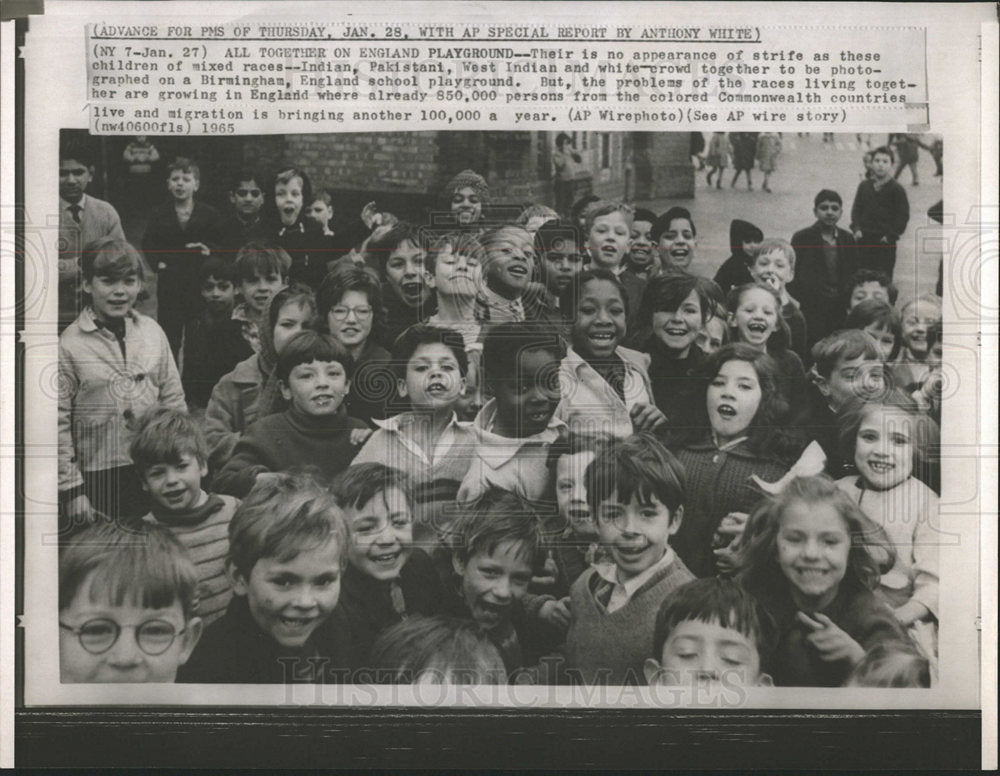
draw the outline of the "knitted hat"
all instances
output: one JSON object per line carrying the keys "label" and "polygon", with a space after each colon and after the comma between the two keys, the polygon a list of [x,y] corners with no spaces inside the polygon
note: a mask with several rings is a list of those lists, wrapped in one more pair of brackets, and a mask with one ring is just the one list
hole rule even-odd
{"label": "knitted hat", "polygon": [[450,201],[451,197],[455,192],[467,187],[473,189],[485,205],[489,200],[489,187],[486,181],[482,176],[470,169],[466,169],[458,173],[448,182],[444,188],[444,198]]}

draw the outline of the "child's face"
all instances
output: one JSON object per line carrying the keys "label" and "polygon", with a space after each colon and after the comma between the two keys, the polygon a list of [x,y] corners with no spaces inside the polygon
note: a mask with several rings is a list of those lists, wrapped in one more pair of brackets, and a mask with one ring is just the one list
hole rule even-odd
{"label": "child's face", "polygon": [[168,188],[176,201],[186,201],[190,200],[199,188],[200,183],[198,178],[191,171],[175,170],[170,173],[168,180]]}
{"label": "child's face", "polygon": [[658,247],[662,267],[669,271],[687,271],[695,257],[696,241],[693,226],[687,218],[677,218],[672,220],[665,231],[661,234]]}
{"label": "child's face", "polygon": [[131,274],[121,278],[111,278],[98,275],[90,280],[83,280],[82,289],[92,297],[92,308],[98,319],[107,322],[123,319],[133,307],[141,289],[141,282],[136,274]]}
{"label": "child's face", "polygon": [[781,294],[786,286],[794,277],[794,271],[786,255],[781,250],[773,250],[765,253],[758,254],[751,266],[751,273],[755,280],[769,285]]}
{"label": "child's face", "polygon": [[742,241],[741,246],[742,250],[745,255],[751,257],[751,259],[755,259],[761,243],[757,241]]}
{"label": "child's face", "polygon": [[867,281],[856,285],[852,291],[849,303],[849,310],[852,309],[860,303],[868,299],[875,299],[886,304],[890,304],[888,289],[883,285],[877,281]]}
{"label": "child's face", "polygon": [[234,594],[247,596],[250,612],[257,626],[280,646],[288,648],[302,647],[312,634],[332,613],[339,599],[341,570],[340,551],[336,541],[331,539],[321,546],[301,551],[291,559],[283,561],[273,557],[260,558],[254,565],[248,578],[236,571],[232,573]]}
{"label": "child's face", "polygon": [[883,360],[889,359],[896,345],[896,339],[895,335],[891,329],[880,325],[875,322],[864,327],[864,331],[870,334],[876,341],[882,354]]}
{"label": "child's face", "polygon": [[534,250],[530,243],[513,235],[506,235],[495,240],[488,246],[485,271],[489,286],[498,293],[511,298],[520,297],[530,282],[534,264]]}
{"label": "child's face", "polygon": [[933,364],[939,364],[942,362],[943,354],[943,344],[939,339],[929,349],[927,358],[927,362]]}
{"label": "child's face", "polygon": [[160,506],[165,512],[174,513],[189,511],[200,503],[202,494],[201,481],[208,473],[207,466],[198,460],[197,456],[188,452],[181,455],[176,463],[168,462],[157,463],[147,469],[143,474],[143,486],[154,502]]}
{"label": "child's face", "polygon": [[878,490],[888,490],[905,481],[912,475],[914,457],[913,428],[912,418],[904,412],[890,410],[880,407],[874,407],[865,414],[857,432],[855,452],[855,463],[860,474],[871,488]]}
{"label": "child's face", "polygon": [[468,299],[474,298],[480,286],[482,275],[482,270],[479,259],[459,253],[455,253],[450,245],[437,253],[433,280],[433,284],[439,295],[455,298]]}
{"label": "child's face", "polygon": [[872,155],[871,165],[871,169],[877,179],[886,179],[891,174],[893,167],[893,161],[887,154],[881,153],[876,153]]}
{"label": "child's face", "polygon": [[278,182],[275,187],[275,202],[281,222],[286,226],[293,225],[298,219],[303,206],[303,180],[298,177],[293,177],[287,182]]}
{"label": "child's face", "polygon": [[240,181],[236,189],[230,192],[229,196],[231,204],[240,216],[246,219],[252,218],[258,214],[263,204],[263,191],[255,180]]}
{"label": "child's face", "polygon": [[720,444],[733,440],[745,434],[759,410],[762,398],[762,393],[759,378],[752,364],[746,361],[734,359],[724,363],[710,383],[707,392],[707,408],[711,426]]}
{"label": "child's face", "polygon": [[378,493],[362,506],[344,507],[345,519],[350,531],[349,562],[365,575],[381,581],[385,581],[397,578],[411,553],[413,541],[412,517],[405,494],[394,486]]}
{"label": "child's face", "polygon": [[779,310],[774,296],[763,289],[751,288],[744,292],[740,297],[736,310],[730,314],[730,325],[736,328],[740,340],[761,349],[765,347],[768,340],[777,329]]}
{"label": "child's face", "polygon": [[776,543],[778,565],[791,586],[792,599],[797,606],[809,613],[822,609],[831,603],[836,596],[839,585],[846,573],[851,542],[847,523],[832,504],[826,502],[810,503],[796,501],[787,505],[781,513]]}
{"label": "child's face", "polygon": [[902,331],[903,341],[910,353],[919,358],[925,358],[928,352],[927,335],[929,327],[940,320],[940,311],[932,304],[921,300],[908,306],[902,320]]}
{"label": "child's face", "polygon": [[583,258],[571,240],[555,242],[552,247],[544,254],[544,260],[546,288],[558,297],[562,292],[582,270]]}
{"label": "child's face", "polygon": [[[168,607],[155,609],[143,607],[129,600],[118,606],[103,600],[93,600],[90,591],[96,570],[85,579],[70,604],[59,612],[60,632],[60,682],[65,683],[174,683],[178,668],[186,662],[200,637],[202,624],[197,616],[186,621],[181,603],[176,601]],[[71,631],[83,628],[83,641],[101,654],[95,654],[84,647],[79,636]]]}
{"label": "child's face", "polygon": [[726,324],[725,319],[716,316],[712,316],[705,324],[698,336],[696,342],[699,348],[707,354],[713,353],[723,346],[726,329]]}
{"label": "child's face", "polygon": [[577,307],[577,314],[573,324],[571,335],[574,348],[584,357],[610,358],[626,334],[626,307],[619,288],[608,280],[594,279],[585,283],[580,290],[580,296]]}
{"label": "child's face", "polygon": [[223,315],[232,311],[235,299],[235,288],[232,282],[226,279],[218,279],[213,276],[209,276],[203,282],[200,289],[201,297],[208,311],[216,315]]}
{"label": "child's face", "polygon": [[333,216],[333,207],[321,199],[316,199],[310,204],[306,216],[322,227],[326,228]]}
{"label": "child's face", "polygon": [[584,475],[587,467],[596,456],[592,450],[564,455],[557,460],[556,469],[556,493],[557,505],[560,517],[566,521],[576,536],[590,538],[596,536],[596,530],[588,502]]}
{"label": "child's face", "polygon": [[546,429],[557,407],[560,397],[558,379],[559,361],[553,353],[543,349],[537,348],[521,352],[518,357],[517,372],[506,379],[498,380],[495,389],[498,417],[515,430],[517,437],[521,438],[540,433]]}
{"label": "child's face", "polygon": [[841,217],[843,211],[842,204],[831,200],[827,200],[819,202],[814,208],[814,214],[820,224],[827,228],[831,228],[835,226]]}
{"label": "child's face", "polygon": [[653,223],[643,220],[635,220],[633,224],[630,233],[629,259],[633,267],[640,271],[648,270],[652,266],[654,259],[654,246],[650,236]]}
{"label": "child's face", "polygon": [[631,229],[624,213],[616,211],[595,218],[588,235],[588,242],[587,246],[594,266],[608,269],[614,271],[619,267],[629,247]]}
{"label": "child's face", "polygon": [[239,291],[246,304],[256,316],[263,316],[267,311],[268,306],[273,296],[285,286],[283,278],[276,272],[270,272],[264,275],[257,273],[250,279],[242,279],[239,283]]}
{"label": "child's face", "polygon": [[324,417],[334,415],[339,409],[349,388],[349,382],[343,365],[337,361],[313,361],[309,363],[296,365],[290,372],[287,383],[281,382],[281,393],[286,401],[290,401],[295,409],[310,417]]}
{"label": "child's face", "polygon": [[412,307],[416,307],[426,301],[431,292],[428,278],[424,267],[425,253],[411,241],[407,240],[392,250],[386,262],[385,269],[386,279],[390,287],[400,300]]}
{"label": "child's face", "polygon": [[398,390],[401,397],[408,398],[415,409],[430,410],[445,410],[453,408],[466,386],[466,381],[461,375],[458,361],[450,348],[440,343],[429,343],[418,346],[408,361],[405,379],[398,382]]}
{"label": "child's face", "polygon": [[461,590],[464,601],[474,620],[484,629],[492,630],[509,621],[513,604],[525,595],[532,576],[532,566],[523,542],[507,541],[499,544],[492,553],[476,552],[465,563],[453,556],[454,569],[461,578]]}
{"label": "child's face", "polygon": [[668,539],[679,529],[683,511],[682,506],[672,511],[653,494],[648,503],[641,503],[636,493],[627,505],[618,502],[616,495],[598,504],[595,516],[599,540],[609,551],[622,579],[627,579],[637,576],[659,562],[666,551]]}
{"label": "child's face", "polygon": [[853,399],[869,400],[884,394],[886,388],[883,362],[870,360],[862,356],[852,359],[839,359],[828,378],[820,378],[818,385],[820,391],[834,409],[839,409]]}
{"label": "child's face", "polygon": [[297,334],[304,330],[305,326],[313,316],[310,308],[294,300],[283,305],[279,311],[272,334],[275,352],[280,353],[288,342]]}
{"label": "child's face", "polygon": [[374,311],[370,303],[367,293],[363,291],[352,290],[344,293],[339,302],[332,307],[327,315],[327,322],[330,333],[335,338],[348,350],[362,347],[367,341],[372,329]]}
{"label": "child's face", "polygon": [[59,168],[59,194],[62,199],[71,203],[75,203],[79,201],[84,193],[93,175],[92,169],[74,159],[65,159],[60,161]]}
{"label": "child's face", "polygon": [[704,684],[723,684],[728,687],[758,686],[761,682],[760,657],[756,642],[736,629],[722,626],[717,621],[683,620],[674,627],[664,644],[660,664],[653,663],[652,672],[646,674],[651,685],[692,687]]}
{"label": "child's face", "polygon": [[657,311],[652,314],[652,329],[655,335],[668,350],[676,353],[681,357],[685,356],[702,331],[702,310],[700,300],[696,290],[692,290],[690,294],[682,301],[674,311]]}
{"label": "child's face", "polygon": [[453,193],[450,207],[460,224],[470,224],[481,219],[483,205],[479,195],[472,187],[463,187]]}

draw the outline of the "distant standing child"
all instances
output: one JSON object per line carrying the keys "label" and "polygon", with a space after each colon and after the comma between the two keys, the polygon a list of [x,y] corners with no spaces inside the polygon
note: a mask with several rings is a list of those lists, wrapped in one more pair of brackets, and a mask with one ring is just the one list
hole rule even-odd
{"label": "distant standing child", "polygon": [[721,188],[723,171],[728,165],[729,143],[725,132],[713,132],[709,142],[708,149],[705,159],[705,163],[709,168],[706,178],[707,185],[712,186],[712,176],[718,171],[718,176],[716,180],[716,188]]}
{"label": "distant standing child", "polygon": [[128,451],[138,417],[157,404],[184,411],[186,407],[181,382],[165,334],[156,322],[133,309],[143,282],[143,262],[138,251],[126,241],[107,239],[84,251],[81,261],[82,287],[87,306],[59,338],[59,368],[60,386],[58,408],[59,501],[66,530],[90,518],[92,508],[114,519],[138,518],[148,510],[148,503]]}
{"label": "distant standing child", "polygon": [[348,664],[346,634],[331,626],[331,617],[338,603],[348,543],[343,516],[332,495],[308,478],[280,474],[257,484],[235,512],[229,528],[229,551],[226,567],[234,595],[224,616],[207,628],[201,642],[177,679],[184,683],[257,684],[326,683],[346,680]]}
{"label": "distant standing child", "polygon": [[202,621],[196,611],[197,571],[183,546],[165,527],[147,524],[127,528],[111,522],[89,527],[69,540],[59,554],[58,597],[60,683],[173,683],[179,669],[189,658],[202,636]]}
{"label": "distant standing child", "polygon": [[857,244],[852,233],[837,226],[843,207],[840,195],[835,191],[823,189],[814,198],[814,214],[817,220],[813,225],[795,233],[790,241],[796,256],[795,276],[788,286],[789,293],[799,301],[806,324],[806,346],[811,348],[813,344],[839,328],[843,318],[843,300],[848,294],[850,280],[858,268]]}
{"label": "distant standing child", "polygon": [[686,493],[684,469],[653,435],[639,434],[599,454],[586,471],[587,495],[601,545],[607,550],[611,560],[590,568],[572,585],[570,609],[572,617],[566,639],[566,671],[571,681],[589,685],[643,684],[643,664],[652,651],[655,614],[664,598],[672,591],[695,578],[667,542],[683,522]]}
{"label": "distant standing child", "polygon": [[756,147],[756,157],[759,168],[764,174],[764,180],[762,186],[763,191],[770,193],[769,180],[771,175],[776,169],[776,161],[782,150],[781,140],[777,133],[765,132],[758,135]]}
{"label": "distant standing child", "polygon": [[777,626],[777,645],[770,668],[776,686],[842,686],[869,649],[884,644],[906,642],[908,638],[892,612],[873,593],[879,578],[878,567],[869,550],[890,552],[875,526],[848,496],[826,477],[795,478],[764,514],[764,525],[747,546],[740,581],[759,600]]}
{"label": "distant standing child", "polygon": [[731,185],[734,189],[741,172],[745,172],[747,181],[747,189],[753,191],[752,174],[757,146],[758,133],[752,132],[734,132],[729,135],[732,154],[734,173]]}
{"label": "distant standing child", "polygon": [[859,247],[859,263],[862,267],[883,272],[892,280],[896,257],[896,244],[909,222],[909,202],[904,189],[892,177],[894,158],[892,151],[884,146],[872,151],[872,165],[873,177],[860,183],[856,192],[851,212],[851,228]]}
{"label": "distant standing child", "polygon": [[181,354],[182,381],[189,407],[205,409],[216,383],[241,361],[253,354],[252,346],[243,336],[241,322],[233,319],[232,315],[235,303],[235,289],[236,271],[232,261],[214,254],[199,269],[200,290],[202,305],[200,314],[186,323]]}
{"label": "distant standing child", "polygon": [[763,234],[760,229],[750,222],[738,219],[732,219],[730,226],[730,246],[731,254],[718,270],[714,279],[725,295],[733,288],[753,281],[750,269],[763,238]]}
{"label": "distant standing child", "polygon": [[342,405],[349,386],[351,362],[345,350],[332,336],[304,330],[293,337],[279,353],[275,372],[283,397],[290,405],[286,411],[263,417],[249,427],[236,445],[232,457],[215,478],[214,485],[221,492],[244,498],[258,479],[268,479],[273,473],[307,469],[315,470],[320,477],[331,478],[350,464],[367,434],[354,433],[358,428],[368,432],[367,425],[347,415]]}
{"label": "distant standing child", "polygon": [[160,408],[147,413],[142,419],[130,449],[132,459],[151,501],[152,511],[144,517],[145,522],[167,526],[186,547],[198,571],[197,612],[206,625],[221,616],[229,603],[231,591],[225,572],[225,561],[229,547],[227,530],[238,501],[232,497],[211,494],[202,487],[202,480],[207,474],[207,449],[200,429],[190,417],[175,410]]}
{"label": "distant standing child", "polygon": [[211,254],[211,246],[219,244],[220,217],[216,209],[193,199],[200,186],[200,169],[193,159],[178,156],[167,168],[167,187],[173,200],[153,211],[142,242],[142,247],[157,274],[157,319],[167,336],[175,358],[179,352],[184,324],[197,310],[198,295],[197,285],[198,267]]}
{"label": "distant standing child", "polygon": [[383,630],[413,615],[433,616],[442,612],[444,593],[438,573],[430,557],[413,540],[413,487],[405,472],[382,463],[354,464],[338,476],[332,489],[343,512],[348,530],[347,565],[343,574],[341,596],[334,620],[350,639],[350,664],[354,670],[370,667],[372,645]]}
{"label": "distant standing child", "polygon": [[239,250],[249,241],[266,239],[266,229],[260,214],[264,203],[263,178],[259,172],[249,168],[242,168],[233,173],[230,179],[228,196],[232,209],[223,219],[220,225],[219,247],[216,252],[231,261]]}

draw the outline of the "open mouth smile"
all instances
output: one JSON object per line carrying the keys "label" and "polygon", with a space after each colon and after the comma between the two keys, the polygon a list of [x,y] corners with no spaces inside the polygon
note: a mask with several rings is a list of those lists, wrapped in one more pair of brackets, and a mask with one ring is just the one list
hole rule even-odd
{"label": "open mouth smile", "polygon": [[732,419],[736,417],[738,413],[735,407],[728,404],[721,404],[717,407],[716,412],[725,419]]}

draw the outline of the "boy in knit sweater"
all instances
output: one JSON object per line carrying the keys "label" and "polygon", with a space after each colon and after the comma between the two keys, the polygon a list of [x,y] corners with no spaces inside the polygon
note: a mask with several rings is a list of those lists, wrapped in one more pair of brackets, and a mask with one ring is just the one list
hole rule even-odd
{"label": "boy in knit sweater", "polygon": [[371,434],[365,422],[347,416],[342,404],[349,389],[350,359],[342,345],[331,336],[307,330],[299,333],[286,344],[279,355],[276,372],[282,395],[290,405],[286,411],[264,417],[251,425],[237,444],[229,461],[215,478],[214,485],[221,492],[244,498],[257,481],[274,473],[310,469],[321,478],[329,479],[350,465],[360,445]]}
{"label": "boy in knit sweater", "polygon": [[231,592],[225,573],[225,561],[229,546],[227,530],[238,502],[234,497],[211,494],[202,488],[202,479],[207,475],[207,449],[202,433],[191,417],[174,409],[156,408],[143,416],[130,448],[132,460],[152,503],[152,511],[143,518],[144,522],[164,525],[180,540],[190,554],[198,573],[197,612],[206,625],[221,616],[230,600]]}
{"label": "boy in knit sweater", "polygon": [[641,433],[600,452],[586,471],[587,497],[596,524],[599,539],[612,561],[595,564],[574,583],[570,591],[572,617],[566,640],[566,672],[571,682],[587,684],[630,685],[645,684],[643,666],[653,647],[655,616],[663,599],[673,590],[695,577],[667,543],[681,524],[685,494],[684,470],[671,453],[651,434]]}

